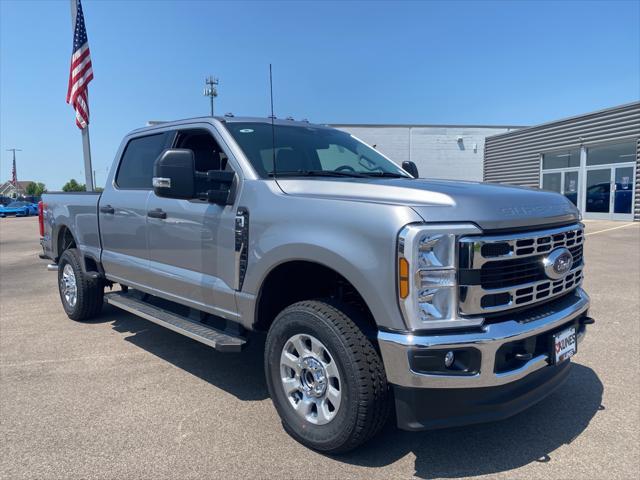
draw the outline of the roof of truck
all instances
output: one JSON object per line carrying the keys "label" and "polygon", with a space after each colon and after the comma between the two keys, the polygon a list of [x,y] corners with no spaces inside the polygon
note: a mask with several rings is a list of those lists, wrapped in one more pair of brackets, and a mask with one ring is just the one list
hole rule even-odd
{"label": "roof of truck", "polygon": [[[210,122],[212,118],[223,123],[262,123],[271,124],[272,120],[270,117],[228,116],[207,116],[203,117],[198,117],[169,121],[151,121],[148,126],[133,130],[131,133],[136,133],[162,127],[173,126],[179,126],[191,123]],[[287,118],[274,118],[272,122],[276,125],[293,126],[307,127],[312,126],[318,128],[332,128],[327,125],[310,123],[306,120],[296,120],[289,117]]]}

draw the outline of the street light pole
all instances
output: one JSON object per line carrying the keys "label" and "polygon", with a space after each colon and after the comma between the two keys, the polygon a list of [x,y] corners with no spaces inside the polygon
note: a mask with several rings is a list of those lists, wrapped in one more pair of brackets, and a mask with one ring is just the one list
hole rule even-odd
{"label": "street light pole", "polygon": [[217,87],[219,83],[219,79],[217,77],[209,76],[205,80],[204,96],[210,96],[210,114],[213,118],[214,112],[214,98],[218,96]]}

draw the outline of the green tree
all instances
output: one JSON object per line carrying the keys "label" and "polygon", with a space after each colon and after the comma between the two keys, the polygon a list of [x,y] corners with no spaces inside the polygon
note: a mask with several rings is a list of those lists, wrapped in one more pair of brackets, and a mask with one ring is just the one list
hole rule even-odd
{"label": "green tree", "polygon": [[47,191],[46,186],[44,183],[40,182],[30,182],[27,186],[25,190],[27,194],[27,195],[34,196],[40,196]]}
{"label": "green tree", "polygon": [[61,189],[65,192],[75,192],[86,191],[86,187],[85,184],[80,184],[73,178],[67,182]]}

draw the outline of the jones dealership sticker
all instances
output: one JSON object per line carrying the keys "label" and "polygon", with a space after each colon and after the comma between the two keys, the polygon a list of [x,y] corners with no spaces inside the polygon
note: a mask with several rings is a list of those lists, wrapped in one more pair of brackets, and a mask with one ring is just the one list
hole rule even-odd
{"label": "jones dealership sticker", "polygon": [[576,329],[573,327],[559,333],[554,336],[555,359],[555,363],[559,363],[573,356],[576,352]]}

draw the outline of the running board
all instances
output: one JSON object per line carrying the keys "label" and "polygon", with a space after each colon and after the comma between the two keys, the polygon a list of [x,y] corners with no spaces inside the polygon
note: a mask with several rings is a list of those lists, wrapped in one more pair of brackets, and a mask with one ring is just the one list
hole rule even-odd
{"label": "running board", "polygon": [[126,311],[200,342],[212,347],[222,352],[240,352],[246,343],[246,338],[232,335],[187,318],[150,304],[134,296],[130,293],[114,292],[105,294],[104,298],[105,302]]}

